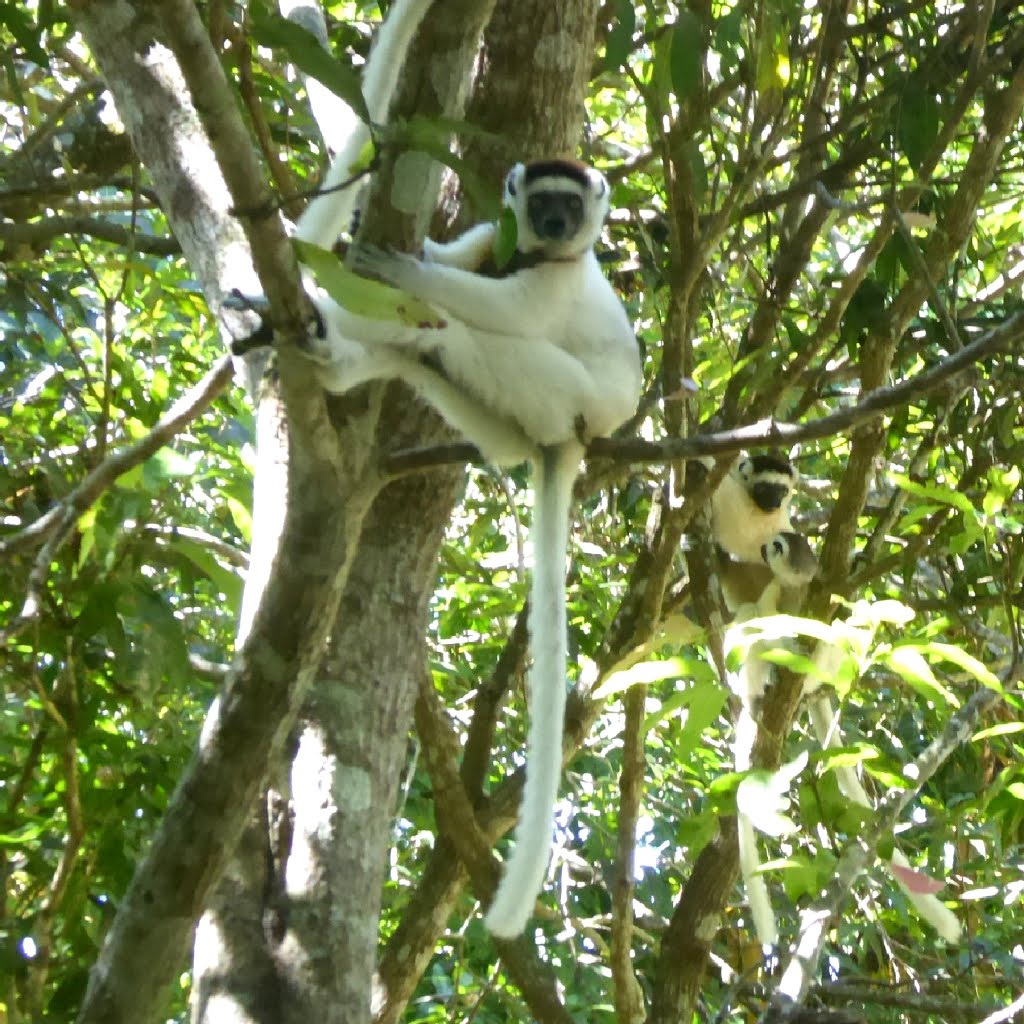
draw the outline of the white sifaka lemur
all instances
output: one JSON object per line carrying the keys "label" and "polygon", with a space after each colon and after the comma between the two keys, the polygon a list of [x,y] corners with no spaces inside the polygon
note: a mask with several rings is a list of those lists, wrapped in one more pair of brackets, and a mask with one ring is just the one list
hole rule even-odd
{"label": "white sifaka lemur", "polygon": [[[530,718],[525,789],[515,845],[485,923],[498,936],[510,937],[522,932],[541,888],[551,849],[554,807],[560,777],[567,660],[565,570],[573,487],[586,439],[611,433],[634,413],[642,385],[641,359],[630,318],[599,266],[593,248],[602,231],[611,198],[608,183],[596,169],[574,161],[555,159],[514,165],[505,179],[503,203],[515,215],[519,259],[503,277],[476,273],[492,253],[497,231],[492,223],[479,224],[449,243],[425,242],[423,258],[355,246],[350,258],[353,269],[375,276],[432,306],[439,314],[428,323],[411,325],[375,320],[349,312],[317,288],[310,291],[318,317],[305,351],[315,361],[317,378],[326,391],[340,393],[371,380],[400,379],[415,390],[492,463],[506,465],[531,460],[536,471],[532,543],[534,556],[529,615],[533,663],[528,677]],[[364,69],[364,88],[370,115],[383,121],[408,41],[426,6],[425,0],[396,0]],[[299,219],[296,236],[329,248],[355,208],[353,187],[318,196]],[[342,146],[327,175],[328,186],[347,181],[362,139]]]}

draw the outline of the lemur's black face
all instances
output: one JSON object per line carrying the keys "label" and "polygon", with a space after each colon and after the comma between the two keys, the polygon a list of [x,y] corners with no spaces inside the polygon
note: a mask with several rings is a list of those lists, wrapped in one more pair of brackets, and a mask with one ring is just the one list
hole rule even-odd
{"label": "lemur's black face", "polygon": [[564,261],[576,260],[593,247],[599,236],[609,207],[609,188],[604,178],[594,169],[571,161],[549,160],[515,165],[506,176],[504,202],[515,214],[518,231],[518,247],[521,254],[539,253],[546,259]]}
{"label": "lemur's black face", "polygon": [[791,486],[787,483],[756,481],[750,489],[751,497],[758,508],[765,512],[771,512],[780,509],[791,492]]}
{"label": "lemur's black face", "polygon": [[796,480],[796,474],[793,466],[785,459],[774,455],[765,454],[753,456],[743,459],[738,463],[736,471],[757,508],[766,513],[774,512],[782,508],[792,493]]}
{"label": "lemur's black face", "polygon": [[580,231],[584,217],[584,203],[580,195],[573,192],[550,190],[530,192],[527,202],[527,215],[532,229],[537,238],[544,241],[564,242],[573,240]]}

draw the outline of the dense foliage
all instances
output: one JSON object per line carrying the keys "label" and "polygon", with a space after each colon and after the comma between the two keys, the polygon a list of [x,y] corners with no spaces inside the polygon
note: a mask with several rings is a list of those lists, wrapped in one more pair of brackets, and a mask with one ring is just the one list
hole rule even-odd
{"label": "dense foliage", "polygon": [[[140,438],[217,363],[223,344],[63,6],[42,3],[0,11],[5,58],[0,245],[0,455],[0,619],[4,700],[0,737],[0,1020],[71,1020],[117,902],[187,760],[232,652],[249,541],[253,416],[242,389],[228,389],[153,456],[116,477],[64,532],[54,527],[70,494],[113,453]],[[866,392],[919,374],[1021,314],[1024,31],[1013,0],[990,3],[671,3],[615,0],[601,8],[585,148],[614,184],[607,267],[643,343],[649,388],[635,432],[651,441],[773,419],[800,424],[852,406]],[[784,945],[870,815],[841,798],[831,768],[855,763],[876,794],[905,786],[905,769],[975,690],[1003,679],[1008,691],[915,799],[897,841],[915,867],[938,880],[965,928],[959,946],[940,943],[879,864],[859,879],[829,938],[822,978],[839,979],[828,998],[873,1022],[978,1020],[1015,997],[1024,960],[1019,921],[1024,888],[1024,709],[1015,675],[1024,574],[1022,495],[1024,352],[1020,332],[968,368],[894,406],[886,416],[806,442],[795,457],[803,477],[794,520],[822,552],[824,585],[809,607],[820,620],[865,600],[878,622],[850,640],[836,678],[844,746],[826,758],[800,717],[780,760],[811,754],[790,792],[795,832],[761,839]],[[730,703],[706,643],[660,644],[655,624],[687,580],[681,515],[680,463],[593,460],[581,484],[570,573],[570,632],[581,684],[554,861],[537,936],[576,1020],[629,1021],[629,985],[649,999],[665,966],[658,947],[698,855],[735,807]],[[470,793],[489,791],[517,764],[525,735],[523,522],[529,518],[527,473],[474,472],[445,539],[427,642],[434,684],[454,736],[418,717],[424,748],[486,734],[489,711],[503,704],[493,760],[463,768]],[[525,1012],[464,889],[404,1014],[407,1020],[522,1020]],[[210,8],[233,23],[229,50],[251,122],[293,189],[316,170],[314,130],[283,51],[258,48],[238,10]],[[432,756],[410,758],[384,896],[382,962],[398,971],[402,950],[388,946],[424,878],[452,849],[439,843]],[[738,884],[726,905],[696,1020],[752,1020],[768,983]],[[634,922],[624,962],[610,933],[624,905]],[[338,55],[365,50],[367,33],[345,28],[335,41]],[[361,27],[376,11],[344,2],[332,14]],[[189,982],[184,963],[175,1019],[183,1019]]]}

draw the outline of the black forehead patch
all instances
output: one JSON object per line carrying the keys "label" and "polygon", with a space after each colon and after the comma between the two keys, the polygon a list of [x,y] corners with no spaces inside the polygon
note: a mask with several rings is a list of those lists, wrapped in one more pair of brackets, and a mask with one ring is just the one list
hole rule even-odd
{"label": "black forehead patch", "polygon": [[591,181],[587,172],[587,165],[576,161],[556,159],[550,159],[533,162],[525,166],[525,181],[528,185],[540,179],[547,177],[562,177],[576,182],[585,188],[591,188]]}
{"label": "black forehead patch", "polygon": [[759,474],[769,472],[775,472],[793,477],[793,468],[790,462],[782,456],[771,454],[759,454],[749,457],[754,474]]}

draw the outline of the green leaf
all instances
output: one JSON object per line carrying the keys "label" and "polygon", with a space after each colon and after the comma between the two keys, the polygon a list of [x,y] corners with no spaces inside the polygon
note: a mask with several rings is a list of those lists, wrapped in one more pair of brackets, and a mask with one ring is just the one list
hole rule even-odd
{"label": "green leaf", "polygon": [[932,642],[925,649],[927,653],[937,659],[951,662],[970,674],[981,684],[998,692],[1002,692],[1003,688],[998,678],[977,659],[962,649],[954,645],[936,642]]}
{"label": "green leaf", "polygon": [[929,699],[939,698],[955,708],[960,708],[960,702],[956,696],[938,681],[921,651],[925,649],[920,645],[907,645],[893,648],[886,652],[881,652],[878,660],[887,665],[909,684],[916,691]]}
{"label": "green leaf", "polygon": [[166,538],[168,546],[186,558],[210,579],[225,597],[231,610],[237,610],[240,605],[244,581],[236,570],[220,562],[207,547],[196,541],[183,537],[178,534],[172,534]]}
{"label": "green leaf", "polygon": [[604,65],[607,70],[616,70],[625,64],[633,48],[633,40],[636,24],[636,18],[632,0],[614,0],[614,12],[615,20],[607,37]]}
{"label": "green leaf", "polygon": [[268,14],[258,4],[251,8],[253,37],[262,45],[285,50],[289,60],[305,74],[315,78],[347,103],[364,123],[371,122],[362,91],[359,75],[322,46],[316,36],[294,23],[275,14]]}
{"label": "green leaf", "polygon": [[709,679],[696,682],[692,687],[688,713],[681,733],[675,745],[676,755],[686,755],[697,748],[706,730],[720,717],[728,699],[728,692],[716,681]]}
{"label": "green leaf", "polygon": [[734,65],[737,59],[737,52],[742,43],[743,12],[739,6],[735,6],[716,20],[714,28],[714,39],[715,47],[723,57],[728,56],[730,59],[728,63],[723,62],[723,70]]}
{"label": "green leaf", "polygon": [[898,115],[897,138],[912,167],[919,171],[939,135],[940,125],[940,110],[938,102],[934,94],[927,91],[918,83],[911,83],[903,94]]}
{"label": "green leaf", "polygon": [[516,218],[513,210],[507,208],[502,210],[498,219],[497,230],[494,245],[494,256],[496,265],[500,269],[506,266],[516,251],[518,244],[518,231]]}
{"label": "green leaf", "polygon": [[0,4],[0,23],[6,27],[28,58],[43,68],[48,67],[49,57],[41,42],[41,26],[34,24],[28,16],[26,8],[29,6],[16,3]]}
{"label": "green leaf", "polygon": [[697,92],[701,84],[706,50],[706,32],[700,19],[690,11],[681,10],[672,28],[669,63],[672,88],[679,100],[684,100]]}
{"label": "green leaf", "polygon": [[756,43],[756,87],[759,94],[766,95],[779,92],[788,84],[790,77],[790,62],[788,54],[788,41],[778,16],[768,12]]}
{"label": "green leaf", "polygon": [[313,244],[296,240],[294,244],[300,261],[312,270],[318,284],[326,290],[332,299],[350,312],[376,320],[396,322],[411,326],[443,326],[443,318],[427,304],[391,286],[358,275],[350,270],[331,252]]}
{"label": "green leaf", "polygon": [[878,749],[866,744],[860,744],[852,747],[831,747],[820,755],[818,759],[824,771],[828,771],[840,767],[855,767],[867,760],[880,757]]}
{"label": "green leaf", "polygon": [[1024,722],[1009,722],[1000,724],[978,731],[971,737],[972,741],[976,741],[993,737],[1018,734],[1024,731]]}
{"label": "green leaf", "polygon": [[20,828],[10,832],[0,832],[0,846],[22,846],[39,838],[49,828],[49,823],[45,821],[28,822]]}
{"label": "green leaf", "polygon": [[912,495],[955,508],[972,518],[976,517],[977,511],[969,498],[964,494],[954,489],[936,484],[923,484],[910,479],[907,475],[898,473],[889,473],[890,479],[903,490]]}
{"label": "green leaf", "polygon": [[653,660],[643,661],[627,669],[613,673],[603,681],[594,694],[594,699],[605,699],[615,694],[622,693],[634,685],[639,684],[647,685],[667,679],[680,677],[686,673],[686,665],[680,657],[663,660]]}
{"label": "green leaf", "polygon": [[787,859],[788,870],[780,877],[788,899],[794,903],[805,896],[815,897],[819,895],[823,887],[834,877],[836,857],[828,849],[819,849],[813,858],[802,854],[797,854]]}
{"label": "green leaf", "polygon": [[128,660],[127,674],[147,698],[155,693],[162,680],[166,678],[172,689],[180,689],[190,677],[188,653],[181,624],[170,607],[158,592],[141,581],[123,592],[119,600],[118,610],[130,636],[134,632],[131,656]]}

